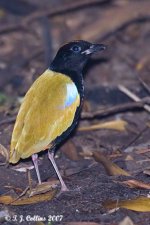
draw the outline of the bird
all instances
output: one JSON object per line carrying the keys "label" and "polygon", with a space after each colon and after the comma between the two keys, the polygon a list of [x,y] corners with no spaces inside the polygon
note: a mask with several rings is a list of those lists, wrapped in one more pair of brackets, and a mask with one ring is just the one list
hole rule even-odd
{"label": "bird", "polygon": [[59,179],[61,186],[61,192],[68,191],[68,189],[61,175],[54,159],[57,148],[61,142],[67,138],[77,125],[79,120],[81,109],[83,104],[84,96],[83,69],[87,63],[91,55],[95,53],[106,49],[106,45],[102,44],[94,44],[84,40],[75,40],[67,43],[60,47],[48,69],[35,80],[27,92],[20,107],[13,130],[11,139],[9,163],[16,164],[21,159],[32,157],[33,164],[37,175],[38,183],[42,184],[38,166],[38,153],[42,151],[48,151],[48,157],[52,164]]}

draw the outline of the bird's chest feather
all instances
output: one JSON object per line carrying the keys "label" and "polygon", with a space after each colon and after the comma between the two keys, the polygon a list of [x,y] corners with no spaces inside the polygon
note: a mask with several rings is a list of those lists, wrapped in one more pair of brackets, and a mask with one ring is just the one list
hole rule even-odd
{"label": "bird's chest feather", "polygon": [[76,100],[79,95],[76,85],[73,83],[70,83],[66,84],[66,92],[64,102],[64,108],[71,106]]}

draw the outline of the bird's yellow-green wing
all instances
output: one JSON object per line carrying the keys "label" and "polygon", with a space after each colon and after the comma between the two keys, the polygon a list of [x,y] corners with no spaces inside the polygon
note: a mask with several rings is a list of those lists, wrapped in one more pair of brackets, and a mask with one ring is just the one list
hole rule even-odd
{"label": "bird's yellow-green wing", "polygon": [[68,76],[48,70],[47,70],[35,81],[25,96],[24,100],[21,106],[17,117],[12,136],[11,144],[10,157],[10,162],[15,163],[21,158],[26,158],[47,148],[48,145],[70,127],[73,121],[77,107],[80,105],[80,97],[76,87],[72,80]]}

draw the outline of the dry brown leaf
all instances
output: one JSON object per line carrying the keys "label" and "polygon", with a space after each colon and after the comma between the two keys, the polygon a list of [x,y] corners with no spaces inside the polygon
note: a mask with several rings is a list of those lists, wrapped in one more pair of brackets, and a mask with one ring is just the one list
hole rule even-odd
{"label": "dry brown leaf", "polygon": [[53,199],[54,195],[55,197],[56,191],[57,190],[53,190],[48,192],[44,194],[42,194],[36,195],[31,197],[25,196],[21,198],[16,200],[17,199],[11,196],[7,195],[0,196],[0,204],[11,205],[24,205],[33,204],[41,202],[46,201]]}
{"label": "dry brown leaf", "polygon": [[110,129],[120,131],[124,131],[126,130],[127,122],[123,120],[114,120],[116,121],[112,121],[101,123],[99,123],[94,125],[83,127],[79,127],[78,130],[81,131],[89,131],[101,129]]}
{"label": "dry brown leaf", "polygon": [[78,153],[81,154],[79,155],[85,158],[86,159],[87,159],[91,158],[93,154],[91,150],[92,149],[87,146],[85,146],[82,148],[82,152]]}
{"label": "dry brown leaf", "polygon": [[144,58],[140,59],[140,60],[136,65],[135,69],[138,71],[140,71],[144,68],[142,67],[146,67],[145,66],[149,61],[149,55],[146,55]]}
{"label": "dry brown leaf", "polygon": [[40,221],[36,222],[36,225],[46,225],[42,222],[38,222]]}
{"label": "dry brown leaf", "polygon": [[93,151],[93,156],[96,161],[100,163],[102,163],[102,164],[106,170],[107,174],[112,176],[115,175],[121,175],[130,176],[130,174],[124,170],[122,169],[118,166],[105,157],[103,154],[97,151],[95,151],[94,153]]}
{"label": "dry brown leaf", "polygon": [[12,167],[12,170],[16,170],[15,171],[27,173],[27,171],[29,171],[35,168],[34,167],[34,166],[30,164],[27,164],[23,162],[22,164],[22,162],[20,163],[19,164]]}
{"label": "dry brown leaf", "polygon": [[90,112],[91,110],[91,103],[89,101],[85,100],[83,104],[83,106],[82,111],[85,112]]}
{"label": "dry brown leaf", "polygon": [[33,188],[26,193],[29,194],[30,197],[36,195],[45,193],[55,188],[56,188],[59,183],[59,180],[52,180],[52,181],[41,183],[43,184],[39,184],[34,188]]}
{"label": "dry brown leaf", "polygon": [[111,159],[121,157],[123,155],[120,153],[111,153],[113,154],[109,155],[110,160]]}
{"label": "dry brown leaf", "polygon": [[124,208],[129,209],[134,211],[143,212],[150,212],[150,198],[144,197],[137,197],[139,198],[129,200],[125,200],[113,201],[111,200],[104,203],[103,204],[104,207],[108,209],[120,208]]}
{"label": "dry brown leaf", "polygon": [[76,147],[72,141],[67,141],[62,147],[61,149],[66,156],[70,159],[74,161],[81,159],[80,158],[77,151]]}
{"label": "dry brown leaf", "polygon": [[8,162],[9,158],[9,152],[1,143],[0,145],[0,154],[5,158],[5,162]]}
{"label": "dry brown leaf", "polygon": [[140,181],[131,179],[132,180],[128,180],[120,182],[121,183],[128,185],[130,188],[137,188],[148,189],[149,191],[150,187],[150,184],[147,184]]}
{"label": "dry brown leaf", "polygon": [[19,194],[23,192],[24,191],[20,188],[15,187],[10,185],[7,185],[3,187],[7,188],[11,190],[14,190],[15,192],[15,193]]}
{"label": "dry brown leaf", "polygon": [[0,204],[4,204],[7,205],[11,203],[15,198],[13,200],[13,197],[8,195],[4,195],[0,196]]}
{"label": "dry brown leaf", "polygon": [[134,225],[133,221],[129,218],[131,217],[126,216],[119,224],[120,225]]}
{"label": "dry brown leaf", "polygon": [[132,160],[133,161],[134,160],[132,156],[131,155],[127,155],[125,158],[126,161],[131,161]]}
{"label": "dry brown leaf", "polygon": [[146,154],[144,153],[150,152],[150,148],[145,148],[147,149],[140,149],[136,151],[136,154]]}
{"label": "dry brown leaf", "polygon": [[147,169],[143,171],[144,174],[149,175],[150,175],[150,169]]}

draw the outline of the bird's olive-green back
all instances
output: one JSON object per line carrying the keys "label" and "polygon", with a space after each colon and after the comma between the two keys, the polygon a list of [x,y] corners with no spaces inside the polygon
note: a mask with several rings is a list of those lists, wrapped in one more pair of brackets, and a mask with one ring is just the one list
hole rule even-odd
{"label": "bird's olive-green back", "polygon": [[17,117],[12,136],[11,144],[10,157],[10,162],[15,163],[21,158],[26,158],[32,155],[48,148],[49,145],[50,147],[53,140],[54,140],[70,127],[73,121],[75,114],[76,110],[80,103],[80,98],[78,94],[74,102],[70,105],[66,107],[65,105],[65,101],[67,93],[67,84],[73,84],[73,81],[69,77],[59,73],[54,72],[50,70],[46,70],[33,84],[25,96]]}

